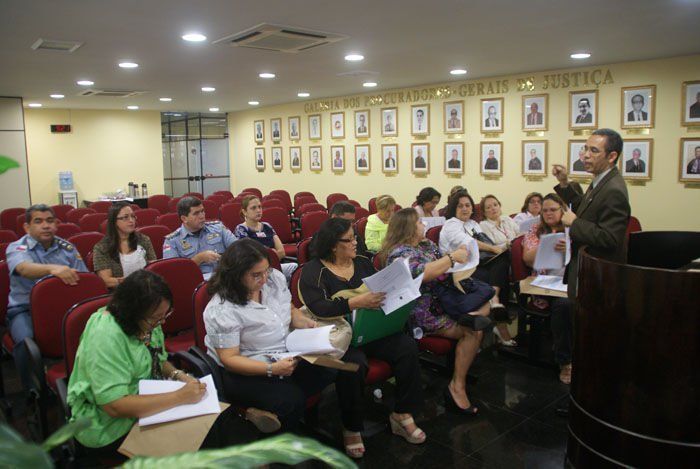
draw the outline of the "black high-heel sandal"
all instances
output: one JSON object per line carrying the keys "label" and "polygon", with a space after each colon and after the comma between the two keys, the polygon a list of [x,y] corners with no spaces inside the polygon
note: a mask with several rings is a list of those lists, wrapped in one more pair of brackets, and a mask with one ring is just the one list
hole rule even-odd
{"label": "black high-heel sandal", "polygon": [[468,408],[464,409],[458,406],[453,397],[448,387],[446,387],[444,391],[444,395],[445,409],[460,414],[470,416],[475,416],[478,412],[478,408],[472,404]]}

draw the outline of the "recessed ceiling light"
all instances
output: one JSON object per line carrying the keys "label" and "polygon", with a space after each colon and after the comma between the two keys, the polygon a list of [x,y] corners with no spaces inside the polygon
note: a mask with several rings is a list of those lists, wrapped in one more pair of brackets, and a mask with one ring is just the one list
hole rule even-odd
{"label": "recessed ceiling light", "polygon": [[138,68],[139,65],[137,63],[133,62],[122,62],[118,64],[120,68],[130,69],[134,68]]}
{"label": "recessed ceiling light", "polygon": [[451,76],[452,75],[464,75],[468,72],[467,71],[466,69],[454,69],[450,71]]}
{"label": "recessed ceiling light", "polygon": [[579,53],[575,53],[570,55],[571,58],[574,59],[586,59],[590,57],[592,55],[591,54],[586,52],[583,52]]}
{"label": "recessed ceiling light", "polygon": [[259,77],[265,79],[271,79],[276,77],[277,76],[273,73],[268,72],[264,72],[259,74]]}
{"label": "recessed ceiling light", "polygon": [[172,100],[172,98],[166,97],[163,97],[159,98],[159,101],[164,102],[171,102]]}
{"label": "recessed ceiling light", "polygon": [[89,80],[80,80],[76,82],[76,83],[81,86],[90,86],[94,85],[94,82]]}
{"label": "recessed ceiling light", "polygon": [[132,110],[138,110],[139,108],[139,106],[135,105],[129,105],[128,104],[127,109]]}
{"label": "recessed ceiling light", "polygon": [[364,56],[360,54],[352,53],[353,54],[349,54],[344,57],[346,61],[356,62],[357,61],[362,61],[364,58]]}
{"label": "recessed ceiling light", "polygon": [[38,108],[42,107],[42,104],[40,103],[29,103],[27,107]]}
{"label": "recessed ceiling light", "polygon": [[364,82],[363,85],[363,87],[372,88],[377,86],[377,83],[375,82]]}
{"label": "recessed ceiling light", "polygon": [[306,92],[299,92],[297,95],[297,96],[302,98],[309,97],[310,95],[310,93]]}
{"label": "recessed ceiling light", "polygon": [[248,104],[252,106],[256,106],[259,105],[259,101],[251,100],[253,101],[249,101]]}
{"label": "recessed ceiling light", "polygon": [[62,94],[51,94],[50,97],[54,99],[63,99],[65,96]]}
{"label": "recessed ceiling light", "polygon": [[213,92],[217,89],[215,87],[205,86],[200,89],[204,92]]}
{"label": "recessed ceiling light", "polygon": [[180,117],[182,115],[178,113],[173,113],[175,114],[171,114],[176,117]]}
{"label": "recessed ceiling light", "polygon": [[206,40],[206,36],[200,33],[192,32],[194,33],[187,33],[183,35],[182,34],[182,39],[189,42],[202,42]]}
{"label": "recessed ceiling light", "polygon": [[219,108],[217,107],[210,107],[209,110],[211,112],[219,112]]}

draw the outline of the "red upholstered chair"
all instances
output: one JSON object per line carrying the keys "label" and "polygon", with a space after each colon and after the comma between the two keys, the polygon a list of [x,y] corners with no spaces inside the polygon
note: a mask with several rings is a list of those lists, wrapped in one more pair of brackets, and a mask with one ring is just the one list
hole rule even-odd
{"label": "red upholstered chair", "polygon": [[99,230],[100,233],[106,234],[107,226],[107,220],[105,219],[100,223]]}
{"label": "red upholstered chair", "polygon": [[511,244],[511,282],[518,282],[526,278],[530,275],[531,269],[523,262],[523,242],[524,236],[521,235],[514,239]]}
{"label": "red upholstered chair", "polygon": [[337,202],[342,200],[343,201],[347,201],[348,197],[344,194],[340,193],[333,193],[329,195],[328,195],[326,199],[326,206],[328,210]]}
{"label": "red upholstered chair", "polygon": [[169,228],[171,232],[179,228],[182,224],[181,220],[177,213],[167,213],[160,216],[156,218],[156,224],[165,226]]}
{"label": "red upholstered chair", "polygon": [[396,212],[402,209],[402,206],[398,204],[395,204],[394,208],[394,212]]}
{"label": "red upholstered chair", "polygon": [[93,214],[87,214],[81,217],[78,224],[83,232],[94,231],[100,231],[100,224],[107,219],[107,213],[95,213]]}
{"label": "red upholstered chair", "polygon": [[196,287],[196,288],[192,296],[194,319],[194,332],[195,346],[199,348],[203,351],[206,351],[205,338],[206,334],[206,330],[204,322],[203,315],[205,309],[211,299],[211,296],[208,291],[208,283],[205,281]]}
{"label": "red upholstered chair", "polygon": [[372,197],[374,198],[369,199],[368,204],[368,209],[371,215],[372,214],[377,213],[376,201],[376,197]]}
{"label": "red upholstered chair", "polygon": [[61,220],[72,223],[79,225],[80,218],[88,214],[94,214],[98,212],[90,208],[75,208],[70,211],[66,214],[66,218]]}
{"label": "red upholstered chair", "polygon": [[359,219],[355,222],[355,230],[358,236],[363,239],[365,238],[365,232],[367,223],[367,219],[368,218],[364,217]]}
{"label": "red upholstered chair", "polygon": [[430,240],[436,244],[439,244],[439,239],[440,233],[442,229],[442,225],[438,226],[436,226],[431,228],[427,230],[426,234],[426,238]]}
{"label": "red upholstered chair", "polygon": [[19,239],[17,235],[14,231],[15,230],[0,229],[0,242],[6,243],[10,243]]}
{"label": "red upholstered chair", "polygon": [[288,214],[283,209],[277,208],[263,209],[262,221],[269,223],[275,230],[281,241],[284,245],[286,256],[293,257],[297,257],[297,246],[290,226]]}
{"label": "red upholstered chair", "polygon": [[173,312],[163,326],[163,330],[166,335],[166,349],[170,352],[186,351],[194,344],[193,321],[194,315],[192,307],[192,295],[199,284],[203,282],[203,276],[198,266],[191,259],[179,258],[161,259],[147,265],[145,269],[160,275],[165,279],[173,295]]}
{"label": "red upholstered chair", "polygon": [[24,213],[22,214],[17,216],[14,231],[18,238],[24,236],[26,233],[24,229],[24,225],[26,218],[25,214]]}
{"label": "red upholstered chair", "polygon": [[358,201],[354,200],[350,199],[352,200],[348,200],[348,202],[352,204],[355,208],[361,208],[361,204]]}
{"label": "red upholstered chair", "polygon": [[71,205],[65,204],[57,204],[59,205],[55,205],[51,206],[55,214],[55,216],[61,220],[67,220],[67,213],[75,208]]}
{"label": "red upholstered chair", "polygon": [[267,251],[269,264],[269,266],[278,270],[281,272],[282,270],[281,263],[276,251],[272,248],[267,247]]}
{"label": "red upholstered chair", "polygon": [[81,228],[76,224],[67,222],[65,223],[60,223],[57,227],[56,237],[57,236],[61,238],[67,239],[73,236],[82,232]]}
{"label": "red upholstered chair", "polygon": [[219,207],[213,202],[209,200],[203,200],[202,203],[204,207],[205,213],[205,217],[208,221],[219,220]]}
{"label": "red upholstered chair", "polygon": [[301,238],[303,239],[312,237],[318,230],[320,226],[323,222],[329,218],[328,212],[322,212],[318,211],[316,212],[308,212],[303,215],[300,220],[301,228]]}
{"label": "red upholstered chair", "polygon": [[156,224],[156,218],[162,214],[159,210],[151,208],[144,209],[134,210],[134,214],[136,215],[137,219],[137,226],[142,227]]}
{"label": "red upholstered chair", "polygon": [[198,192],[188,192],[183,195],[183,197],[193,197],[203,200],[204,198],[203,194]]}
{"label": "red upholstered chair", "polygon": [[642,227],[639,221],[636,217],[632,216],[630,216],[626,232],[626,239],[629,240],[629,238],[630,234],[634,232],[638,232],[642,231]]}
{"label": "red upholstered chair", "polygon": [[234,196],[232,192],[224,190],[219,190],[221,191],[216,191],[212,194],[215,195],[220,195],[224,196],[225,200],[226,201],[227,201],[234,198]]}
{"label": "red upholstered chair", "polygon": [[153,225],[145,226],[137,228],[137,231],[149,237],[155,251],[157,259],[162,259],[163,255],[163,245],[165,236],[172,232],[167,226],[155,224]]}
{"label": "red upholstered chair", "polygon": [[276,196],[281,198],[285,203],[288,208],[288,211],[291,211],[293,207],[292,200],[289,193],[285,190],[272,190],[269,195]]}
{"label": "red upholstered chair", "polygon": [[378,271],[382,269],[384,266],[382,263],[379,255],[375,255],[372,260],[374,268]]}
{"label": "red upholstered chair", "polygon": [[[305,191],[301,191],[296,193],[295,193],[294,197],[295,201],[297,197],[304,196],[310,196],[315,198],[314,194],[311,192]],[[272,191],[271,193],[278,192],[276,191]]]}
{"label": "red upholstered chair", "polygon": [[168,204],[171,199],[169,196],[162,194],[158,194],[156,195],[152,195],[148,197],[147,204],[147,208],[158,210],[162,214],[168,213],[169,209]]}
{"label": "red upholstered chair", "polygon": [[16,233],[16,228],[17,220],[18,216],[25,214],[26,210],[25,208],[14,207],[16,208],[9,208],[5,209],[0,212],[0,228],[10,230]]}
{"label": "red upholstered chair", "polygon": [[297,260],[300,266],[311,260],[310,245],[313,238],[307,238],[298,243],[297,248]]}
{"label": "red upholstered chair", "polygon": [[84,262],[89,272],[93,272],[95,271],[94,266],[94,256],[93,251],[90,251],[83,259]]}
{"label": "red upholstered chair", "polygon": [[481,210],[481,206],[477,203],[474,207],[474,212],[473,219],[478,223],[479,223],[484,220],[483,214],[482,214]]}
{"label": "red upholstered chair", "polygon": [[[12,351],[14,347],[14,343],[10,334],[6,329],[6,318],[10,287],[9,269],[6,262],[4,260],[0,262],[0,334],[2,337],[0,358],[3,358],[7,355],[11,355]],[[2,367],[0,367],[0,398],[5,398],[4,377],[2,371]]]}
{"label": "red upholstered chair", "polygon": [[72,306],[67,312],[63,318],[62,325],[62,339],[64,363],[67,378],[71,374],[80,341],[80,337],[85,328],[87,322],[92,315],[99,309],[106,306],[109,302],[111,298],[111,294],[105,294],[83,300]]}
{"label": "red upholstered chair", "polygon": [[[6,261],[6,252],[8,245],[9,247],[10,242],[1,242],[0,245],[0,261]],[[5,323],[0,323],[0,327],[3,324]]]}
{"label": "red upholstered chair", "polygon": [[294,211],[295,215],[298,215],[298,212],[301,206],[311,203],[317,203],[316,197],[312,196],[298,196],[300,197],[295,197],[294,204]]}
{"label": "red upholstered chair", "polygon": [[98,213],[102,213],[107,214],[112,205],[112,201],[95,201],[90,204],[89,207],[90,208],[94,210]]}
{"label": "red upholstered chair", "polygon": [[269,198],[266,200],[262,201],[263,208],[274,208],[272,207],[280,208],[284,210],[289,213],[290,210],[286,203],[282,200],[278,198],[274,197],[273,198]]}
{"label": "red upholstered chair", "polygon": [[300,308],[305,305],[300,298],[298,287],[303,267],[300,264],[300,267],[294,271],[290,280],[290,291],[292,299],[292,303],[296,308]]}
{"label": "red upholstered chair", "polygon": [[362,207],[356,207],[355,218],[357,220],[368,217],[371,213],[366,209]]}
{"label": "red upholstered chair", "polygon": [[204,199],[206,200],[214,203],[218,210],[219,207],[225,203],[227,199],[225,196],[221,195],[216,195],[212,194]]}
{"label": "red upholstered chair", "polygon": [[87,257],[88,253],[92,251],[94,247],[104,236],[102,233],[96,232],[82,232],[69,238],[68,241],[74,245],[80,254],[83,258]]}
{"label": "red upholstered chair", "polygon": [[243,221],[241,214],[241,210],[242,208],[240,203],[227,203],[222,205],[219,209],[220,215],[220,219],[225,226],[231,231],[235,230],[236,226]]}
{"label": "red upholstered chair", "polygon": [[326,208],[322,204],[316,203],[307,203],[300,207],[298,212],[294,212],[297,217],[302,217],[306,213],[317,211],[326,212]]}
{"label": "red upholstered chair", "polygon": [[262,198],[262,192],[257,188],[247,188],[245,189],[244,189],[240,192],[249,192],[255,194],[258,198]]}
{"label": "red upholstered chair", "polygon": [[171,199],[168,203],[168,213],[177,213],[177,203],[183,198],[181,197],[176,197]]}

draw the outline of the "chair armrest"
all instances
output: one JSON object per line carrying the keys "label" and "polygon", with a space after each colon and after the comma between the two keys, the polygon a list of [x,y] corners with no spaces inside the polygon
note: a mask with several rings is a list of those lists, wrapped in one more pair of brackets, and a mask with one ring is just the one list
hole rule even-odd
{"label": "chair armrest", "polygon": [[46,380],[46,371],[40,349],[31,336],[24,339],[25,348],[26,346],[29,361],[28,366],[29,364],[30,377],[33,387],[43,393],[48,392]]}
{"label": "chair armrest", "polygon": [[67,378],[59,378],[56,382],[56,391],[59,398],[64,419],[67,423],[69,421],[72,415],[72,412],[67,402]]}
{"label": "chair armrest", "polygon": [[222,402],[228,402],[224,390],[222,374],[222,369],[215,360],[206,353],[196,346],[194,346],[189,349],[189,353],[193,355],[202,361],[207,364],[209,372],[212,376],[219,395],[219,400]]}
{"label": "chair armrest", "polygon": [[292,262],[294,263],[298,263],[298,259],[296,257],[286,256],[281,259],[281,263],[288,263]]}
{"label": "chair armrest", "polygon": [[211,373],[211,371],[207,363],[202,360],[198,357],[186,351],[175,352],[174,356],[181,361],[186,363],[192,370],[194,375],[199,378]]}

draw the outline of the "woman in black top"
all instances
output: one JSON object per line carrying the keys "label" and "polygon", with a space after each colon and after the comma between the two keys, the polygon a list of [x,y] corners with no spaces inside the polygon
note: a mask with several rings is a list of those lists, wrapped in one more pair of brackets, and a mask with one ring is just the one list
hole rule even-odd
{"label": "woman in black top", "polygon": [[[413,339],[402,333],[397,333],[356,348],[351,345],[342,360],[360,364],[359,372],[339,372],[336,384],[342,415],[346,451],[351,457],[360,458],[364,452],[360,432],[363,428],[364,407],[363,398],[364,380],[368,370],[368,357],[384,360],[390,364],[397,383],[395,408],[390,417],[392,432],[415,444],[424,443],[426,435],[413,421],[412,414],[418,411],[423,402],[417,347]],[[362,286],[362,279],[374,274],[375,270],[370,260],[356,254],[357,241],[350,221],[336,218],[325,221],[319,229],[313,251],[313,259],[304,266],[300,281],[300,294],[307,308],[317,316],[329,318],[349,315],[356,308],[380,308],[385,294],[368,292],[348,298],[332,298],[336,293],[346,290],[354,290]]]}

